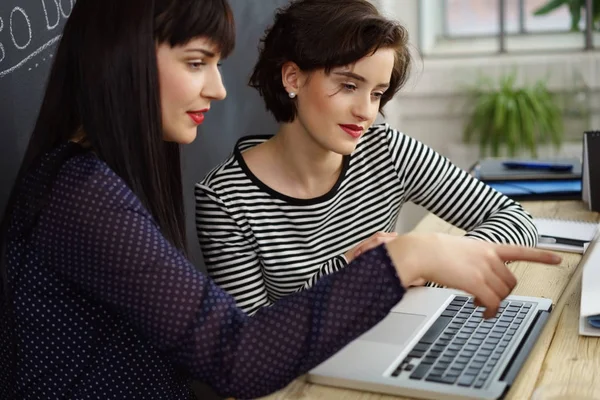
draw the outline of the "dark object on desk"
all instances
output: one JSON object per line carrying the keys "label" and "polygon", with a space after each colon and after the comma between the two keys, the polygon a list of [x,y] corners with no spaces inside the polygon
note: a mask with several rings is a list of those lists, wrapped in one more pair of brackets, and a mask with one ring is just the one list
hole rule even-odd
{"label": "dark object on desk", "polygon": [[519,170],[538,170],[556,172],[570,172],[573,168],[573,164],[569,163],[546,162],[538,161],[506,161],[502,163],[505,168]]}
{"label": "dark object on desk", "polygon": [[527,200],[577,200],[581,199],[582,187],[581,179],[571,179],[569,180],[514,180],[491,182],[486,182],[489,186],[502,193],[512,199],[520,201]]}
{"label": "dark object on desk", "polygon": [[590,131],[584,132],[583,143],[583,167],[582,190],[582,200],[587,204],[589,209],[593,211],[600,211],[600,131]]}
{"label": "dark object on desk", "polygon": [[[505,159],[490,159],[480,160],[472,169],[474,176],[484,182],[501,182],[519,180],[566,180],[581,179],[582,174],[581,161],[577,158],[540,159],[540,160],[513,159],[509,160]],[[555,165],[560,167],[553,169],[547,165]],[[536,164],[538,166],[545,166],[545,168],[535,168]],[[559,166],[573,166],[570,168],[562,168]],[[554,169],[567,169],[558,171]],[[525,168],[526,164],[529,167]]]}
{"label": "dark object on desk", "polygon": [[537,240],[541,243],[550,244],[562,244],[572,246],[582,247],[590,241],[586,241],[577,239],[566,238],[553,236],[539,235]]}

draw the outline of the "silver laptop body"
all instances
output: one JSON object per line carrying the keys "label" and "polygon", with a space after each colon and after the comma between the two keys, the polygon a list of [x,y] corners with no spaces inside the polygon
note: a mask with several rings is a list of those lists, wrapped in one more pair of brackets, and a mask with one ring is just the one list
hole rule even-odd
{"label": "silver laptop body", "polygon": [[483,320],[481,308],[474,307],[471,296],[459,291],[441,288],[419,287],[409,289],[404,297],[380,323],[308,373],[309,381],[320,384],[427,399],[499,399],[506,394],[545,324],[552,306],[550,299],[518,296],[510,296],[503,302],[501,310],[493,320]]}

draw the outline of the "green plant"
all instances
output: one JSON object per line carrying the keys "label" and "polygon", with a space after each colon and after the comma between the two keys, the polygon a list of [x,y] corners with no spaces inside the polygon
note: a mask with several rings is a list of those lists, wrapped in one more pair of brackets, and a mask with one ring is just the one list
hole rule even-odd
{"label": "green plant", "polygon": [[537,148],[539,144],[551,142],[555,147],[559,148],[563,140],[564,130],[561,110],[552,94],[547,90],[545,82],[541,80],[532,85],[519,87],[515,86],[516,76],[514,72],[500,78],[497,84],[488,77],[481,78],[476,86],[469,89],[472,112],[463,133],[463,140],[467,143],[478,140],[481,153],[484,157],[490,149],[492,157],[500,155],[501,148],[506,148],[509,156],[515,156],[518,149],[527,148],[532,157],[537,157]]}
{"label": "green plant", "polygon": [[[534,11],[534,15],[538,16],[547,14],[562,6],[567,6],[571,15],[571,31],[579,31],[579,25],[582,14],[582,9],[585,9],[586,0],[551,0]],[[592,6],[593,12],[592,20],[596,24],[600,23],[600,0],[593,0]]]}

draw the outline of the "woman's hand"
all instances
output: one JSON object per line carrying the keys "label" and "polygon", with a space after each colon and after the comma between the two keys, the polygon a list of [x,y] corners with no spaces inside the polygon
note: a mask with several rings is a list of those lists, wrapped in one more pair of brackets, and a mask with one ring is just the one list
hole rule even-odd
{"label": "woman's hand", "polygon": [[397,238],[398,234],[395,232],[391,232],[391,233],[380,231],[360,243],[353,248],[347,251],[344,255],[348,263],[355,259],[361,254],[378,246],[389,242]]}
{"label": "woman's hand", "polygon": [[495,316],[501,301],[510,294],[518,281],[504,263],[508,261],[529,261],[550,264],[559,264],[562,258],[552,252],[512,245],[503,245],[471,240],[467,238],[442,234],[407,234],[387,243],[387,249],[404,285],[422,280],[433,281],[449,287],[465,291],[473,295],[476,303],[485,307],[484,317],[488,318]]}

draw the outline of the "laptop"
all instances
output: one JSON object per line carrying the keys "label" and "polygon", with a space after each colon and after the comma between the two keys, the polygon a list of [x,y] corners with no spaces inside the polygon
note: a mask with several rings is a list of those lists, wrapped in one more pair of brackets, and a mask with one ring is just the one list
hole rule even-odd
{"label": "laptop", "polygon": [[432,287],[419,287],[409,289],[403,298],[381,322],[308,373],[308,380],[314,383],[426,399],[500,399],[506,394],[531,350],[548,318],[553,304],[549,299],[511,295],[503,301],[495,318],[484,321],[482,308],[474,306],[472,297],[457,290]]}

